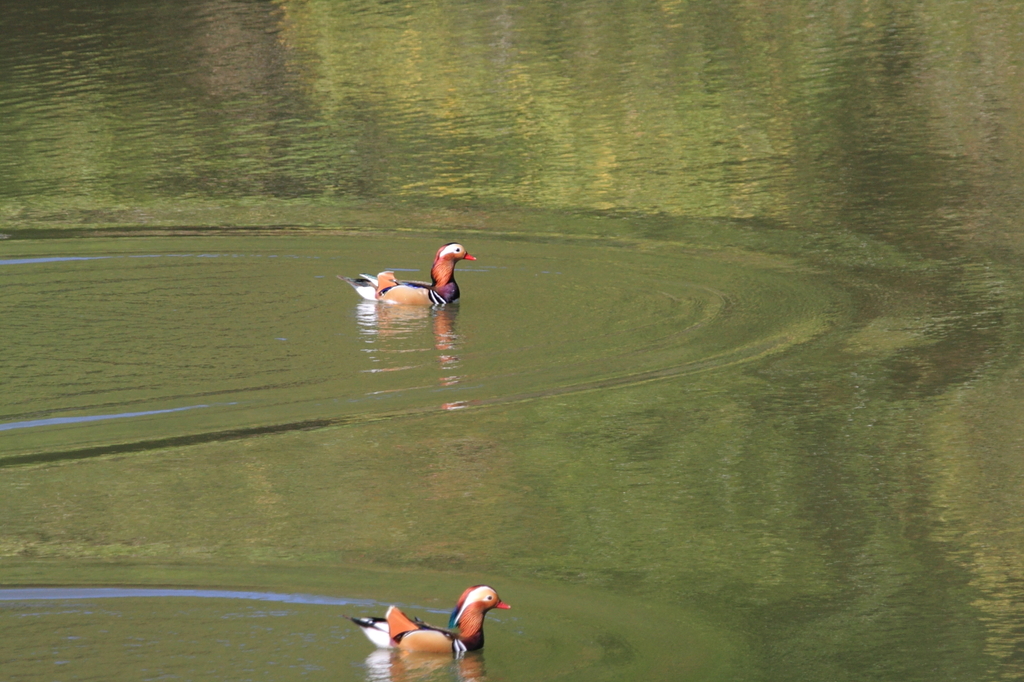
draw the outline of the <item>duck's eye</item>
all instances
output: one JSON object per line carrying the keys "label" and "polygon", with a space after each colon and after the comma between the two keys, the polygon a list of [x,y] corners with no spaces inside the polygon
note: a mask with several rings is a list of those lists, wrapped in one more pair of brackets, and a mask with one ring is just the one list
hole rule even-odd
{"label": "duck's eye", "polygon": [[461,249],[457,248],[453,251],[455,251],[457,253],[461,251]]}
{"label": "duck's eye", "polygon": [[489,601],[493,599],[493,597],[492,596],[488,596],[485,598]]}

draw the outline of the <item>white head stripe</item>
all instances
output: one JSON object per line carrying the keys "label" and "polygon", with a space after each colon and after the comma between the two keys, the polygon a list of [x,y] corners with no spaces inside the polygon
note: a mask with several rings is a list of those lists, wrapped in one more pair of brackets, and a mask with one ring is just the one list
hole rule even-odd
{"label": "white head stripe", "polygon": [[493,589],[488,586],[480,586],[467,595],[462,607],[459,611],[455,619],[455,623],[457,624],[466,608],[472,603],[483,600],[485,594],[489,593],[493,593]]}

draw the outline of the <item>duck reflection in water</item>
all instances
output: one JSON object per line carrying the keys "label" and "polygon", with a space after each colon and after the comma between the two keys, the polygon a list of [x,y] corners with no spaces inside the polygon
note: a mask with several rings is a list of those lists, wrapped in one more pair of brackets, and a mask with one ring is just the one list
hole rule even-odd
{"label": "duck reflection in water", "polygon": [[367,682],[418,682],[428,680],[442,680],[449,679],[455,682],[482,682],[486,677],[483,657],[477,652],[471,652],[459,658],[398,650],[376,649],[365,660]]}
{"label": "duck reflection in water", "polygon": [[[392,372],[413,369],[423,366],[414,361],[410,362],[418,353],[435,352],[441,374],[438,379],[441,386],[454,386],[462,380],[456,372],[461,360],[457,354],[461,339],[456,331],[458,308],[454,306],[438,307],[398,306],[384,305],[373,302],[362,302],[357,304],[356,317],[363,341],[372,347],[364,349],[379,366],[364,372]],[[429,337],[423,337],[428,328],[432,333],[433,349],[426,345]]]}

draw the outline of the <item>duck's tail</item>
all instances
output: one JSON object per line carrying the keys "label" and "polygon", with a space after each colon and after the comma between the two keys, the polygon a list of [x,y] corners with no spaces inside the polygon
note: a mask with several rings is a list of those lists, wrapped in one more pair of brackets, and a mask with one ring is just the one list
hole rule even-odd
{"label": "duck's tail", "polygon": [[362,298],[372,301],[376,301],[377,283],[377,277],[365,274],[361,274],[358,279],[349,278],[338,275],[338,278],[350,284]]}
{"label": "duck's tail", "polygon": [[347,618],[359,626],[362,631],[373,644],[381,648],[386,648],[392,646],[392,643],[388,621],[381,618],[358,618],[345,615],[344,617]]}

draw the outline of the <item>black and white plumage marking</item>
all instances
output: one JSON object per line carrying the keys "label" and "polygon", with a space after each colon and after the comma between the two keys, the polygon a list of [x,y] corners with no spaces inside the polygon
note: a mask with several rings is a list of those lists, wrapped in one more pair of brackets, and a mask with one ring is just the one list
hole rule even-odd
{"label": "black and white plumage marking", "polygon": [[349,283],[354,288],[361,298],[372,301],[377,301],[377,293],[378,279],[374,276],[361,273],[358,279],[352,279],[339,275],[338,278]]}
{"label": "black and white plumage marking", "polygon": [[365,618],[349,617],[351,616],[343,616],[356,624],[372,643],[378,647],[385,648],[392,646],[389,626],[386,619],[369,617]]}

